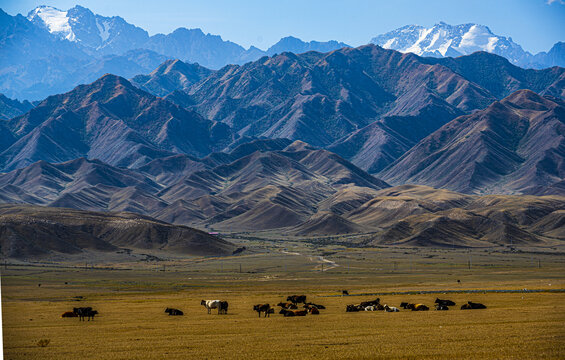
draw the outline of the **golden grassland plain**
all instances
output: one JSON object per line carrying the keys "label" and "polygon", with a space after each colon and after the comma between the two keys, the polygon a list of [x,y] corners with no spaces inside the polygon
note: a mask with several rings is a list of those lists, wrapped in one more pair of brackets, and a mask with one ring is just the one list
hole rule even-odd
{"label": "golden grassland plain", "polygon": [[[465,293],[464,290],[545,289],[565,289],[565,257],[556,249],[529,249],[525,252],[509,252],[498,249],[462,250],[428,250],[388,248],[365,249],[295,243],[248,241],[243,255],[223,258],[196,258],[162,257],[160,261],[148,261],[137,258],[119,263],[97,262],[85,265],[74,262],[44,262],[40,264],[10,264],[2,270],[2,295],[4,359],[309,359],[390,359],[423,358],[451,359],[488,358],[496,359],[565,358],[565,293],[555,292],[494,293],[488,292]],[[259,318],[251,307],[258,303],[277,303],[291,294],[306,294],[309,301],[325,305],[327,309],[316,316],[285,318],[277,312],[268,318]],[[345,313],[345,305],[373,299],[378,296],[382,303],[397,306],[403,301],[425,303],[433,309],[427,312],[413,312],[401,309],[400,313],[373,312]],[[61,313],[78,306],[91,306],[100,312],[94,321],[81,322],[75,318],[60,318]],[[200,299],[223,299],[229,302],[228,315],[208,314],[200,304]],[[434,311],[432,305],[436,297],[452,299],[459,304],[448,311]],[[488,305],[486,310],[462,311],[458,306],[469,300]],[[166,306],[184,310],[185,316],[169,316],[164,313]],[[458,293],[421,294],[421,291],[451,291]],[[347,289],[352,296],[340,296],[342,289]],[[411,292],[402,295],[393,292]]]}

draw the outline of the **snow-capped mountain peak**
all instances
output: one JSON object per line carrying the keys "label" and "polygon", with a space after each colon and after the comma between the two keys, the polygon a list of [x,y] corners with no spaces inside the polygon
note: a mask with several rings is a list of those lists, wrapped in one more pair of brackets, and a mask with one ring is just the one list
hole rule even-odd
{"label": "snow-capped mountain peak", "polygon": [[53,7],[42,5],[31,11],[28,15],[28,20],[36,23],[40,23],[47,28],[48,31],[70,41],[76,41],[76,37],[70,24],[68,15],[68,11],[63,11]]}
{"label": "snow-capped mountain peak", "polygon": [[384,48],[397,50],[403,52],[411,52],[421,56],[452,57],[470,54],[477,51],[484,51],[504,56],[514,63],[518,63],[524,58],[531,55],[526,52],[510,38],[496,35],[486,26],[472,23],[456,25],[451,25],[441,22],[429,28],[416,25],[408,25],[373,38],[371,42]]}
{"label": "snow-capped mountain peak", "polygon": [[51,33],[61,38],[78,43],[86,48],[101,52],[107,54],[124,52],[133,48],[138,47],[148,40],[148,35],[146,31],[128,23],[122,18],[118,16],[107,17],[95,14],[89,9],[78,5],[66,11],[63,11],[50,6],[40,6],[29,12],[28,16],[28,20],[47,29]]}

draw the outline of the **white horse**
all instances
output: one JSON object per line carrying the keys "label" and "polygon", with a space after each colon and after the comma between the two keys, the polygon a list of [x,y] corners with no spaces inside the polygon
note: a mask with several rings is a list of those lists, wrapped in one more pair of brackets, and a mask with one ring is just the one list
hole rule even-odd
{"label": "white horse", "polygon": [[201,303],[201,305],[205,306],[208,312],[208,314],[211,314],[211,309],[218,309],[218,314],[220,310],[220,305],[221,301],[219,300],[202,300]]}
{"label": "white horse", "polygon": [[384,310],[387,312],[399,312],[399,309],[395,307],[389,307],[386,303],[384,306]]}

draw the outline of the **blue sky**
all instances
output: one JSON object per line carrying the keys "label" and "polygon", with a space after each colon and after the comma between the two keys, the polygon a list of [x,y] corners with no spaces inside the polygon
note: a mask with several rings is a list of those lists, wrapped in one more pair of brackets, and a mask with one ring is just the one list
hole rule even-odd
{"label": "blue sky", "polygon": [[253,45],[265,49],[284,36],[292,35],[305,40],[339,40],[354,46],[365,44],[374,36],[408,24],[430,26],[441,21],[453,24],[473,22],[488,25],[495,34],[511,37],[526,50],[534,53],[548,50],[556,41],[565,41],[565,0],[390,0],[386,1],[368,0],[288,0],[280,1],[258,0],[240,1],[218,0],[150,0],[52,0],[0,0],[0,7],[10,14],[26,13],[38,5],[45,4],[65,10],[79,4],[105,16],[119,15],[131,23],[146,29],[150,34],[170,32],[178,27],[201,28],[204,32],[221,35],[223,39],[233,41],[246,47]]}

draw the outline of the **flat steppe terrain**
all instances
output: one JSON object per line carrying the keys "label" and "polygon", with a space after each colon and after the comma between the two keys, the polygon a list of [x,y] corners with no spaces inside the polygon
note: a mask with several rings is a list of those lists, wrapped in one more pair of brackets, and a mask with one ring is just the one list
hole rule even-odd
{"label": "flat steppe terrain", "polygon": [[[286,359],[317,358],[321,359],[430,358],[444,359],[465,358],[519,359],[532,358],[565,358],[565,292],[556,291],[565,288],[565,257],[562,248],[519,248],[512,252],[506,247],[467,250],[461,249],[374,248],[368,249],[313,245],[308,243],[233,239],[248,248],[242,255],[221,258],[162,256],[156,261],[140,256],[114,263],[93,258],[92,262],[56,261],[28,264],[7,261],[2,267],[2,310],[4,353],[5,359],[260,359]],[[316,316],[285,318],[277,312],[268,318],[258,318],[251,306],[261,303],[275,304],[292,294],[306,294],[309,301],[327,306]],[[396,306],[402,301],[425,303],[432,309],[427,312],[414,312],[402,309],[399,313],[373,312],[345,313],[345,306],[378,297],[385,303]],[[60,318],[62,313],[78,306],[91,306],[99,312],[94,321],[81,322],[76,318]],[[201,299],[223,299],[229,302],[228,315],[208,314],[200,304]],[[458,304],[449,311],[433,311],[435,297],[451,299]],[[459,306],[469,300],[486,304],[487,310],[461,311]],[[169,316],[164,313],[166,306],[184,310],[185,316]],[[498,292],[524,289],[542,292]],[[343,289],[349,290],[350,296],[340,296]],[[40,340],[50,340],[46,346],[39,346]]]}

